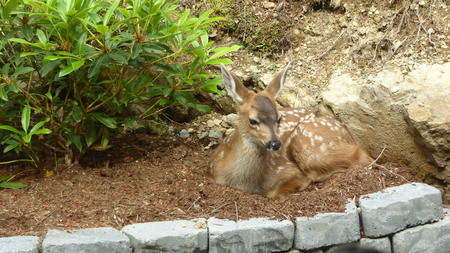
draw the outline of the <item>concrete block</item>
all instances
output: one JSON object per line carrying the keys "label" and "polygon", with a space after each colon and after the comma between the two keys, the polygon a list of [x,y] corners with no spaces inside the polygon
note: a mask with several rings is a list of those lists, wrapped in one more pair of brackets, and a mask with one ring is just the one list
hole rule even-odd
{"label": "concrete block", "polygon": [[144,223],[125,226],[121,231],[131,238],[131,243],[135,253],[166,252],[193,252],[206,251],[208,244],[207,225],[205,219],[200,219],[191,221],[183,220]]}
{"label": "concrete block", "polygon": [[0,238],[0,253],[38,253],[38,251],[39,237],[35,236],[16,236],[14,237],[10,237]]}
{"label": "concrete block", "polygon": [[351,200],[346,206],[346,213],[326,213],[318,214],[312,218],[306,217],[300,217],[296,219],[295,247],[301,250],[306,250],[315,249],[327,246],[353,242],[360,239],[360,231],[359,218],[355,203]]}
{"label": "concrete block", "polygon": [[407,229],[398,233],[393,236],[393,249],[395,253],[450,253],[450,216],[446,216],[444,219],[436,223],[430,224],[425,225]]}
{"label": "concrete block", "polygon": [[101,253],[107,253],[111,252],[120,253],[131,253],[132,251],[129,238],[117,230],[109,227],[105,227],[101,228],[97,228],[83,229],[71,231],[51,230],[47,233],[43,241],[42,246],[43,253],[86,253],[90,252]]}
{"label": "concrete block", "polygon": [[361,218],[364,230],[364,234],[369,237],[379,237],[391,234],[397,232],[406,228],[438,220],[443,217],[443,212],[441,194],[439,190],[431,186],[420,183],[412,183],[394,187],[388,188],[381,192],[361,196],[359,200],[359,206],[361,209]]}
{"label": "concrete block", "polygon": [[209,252],[213,253],[220,252],[245,252],[249,253],[254,252],[273,252],[286,251],[292,248],[294,236],[294,226],[292,222],[287,220],[281,221],[271,220],[264,218],[256,218],[248,220],[239,220],[238,222],[227,220],[212,218],[208,219],[209,237]]}
{"label": "concrete block", "polygon": [[361,238],[360,242],[360,246],[366,248],[374,249],[379,251],[382,253],[392,253],[391,244],[390,240],[388,237],[384,237],[384,238],[373,239],[367,238]]}

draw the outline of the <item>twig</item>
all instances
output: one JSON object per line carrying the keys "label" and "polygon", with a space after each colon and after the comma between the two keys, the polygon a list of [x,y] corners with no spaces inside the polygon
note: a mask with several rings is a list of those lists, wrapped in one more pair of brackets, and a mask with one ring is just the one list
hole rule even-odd
{"label": "twig", "polygon": [[236,223],[239,219],[238,211],[237,202],[236,201],[234,202],[235,206],[236,218]]}
{"label": "twig", "polygon": [[398,27],[397,34],[399,34],[401,30],[403,23],[405,19],[405,17],[408,12],[410,5],[406,5],[404,8],[403,14]]}
{"label": "twig", "polygon": [[122,225],[120,224],[118,219],[116,215],[114,213],[113,216],[114,221],[118,228],[122,228]]}
{"label": "twig", "polygon": [[368,168],[375,164],[384,152],[387,146],[386,144],[378,156],[372,163],[365,167]]}
{"label": "twig", "polygon": [[409,183],[410,181],[404,177],[394,172],[393,172],[387,168],[381,165],[377,164],[376,165],[376,166],[382,168],[389,173],[397,177],[401,178],[407,182]]}
{"label": "twig", "polygon": [[[290,218],[286,215],[282,213],[278,210],[273,207],[271,207],[272,209],[280,215],[282,215],[286,220],[290,220]],[[280,209],[281,211],[284,207]]]}
{"label": "twig", "polygon": [[343,31],[341,33],[331,46],[323,53],[318,57],[314,58],[314,60],[322,59],[324,57],[332,50],[333,50],[336,45],[340,40],[344,34],[348,31],[349,27],[348,25],[347,28]]}
{"label": "twig", "polygon": [[189,210],[195,207],[196,204],[197,206],[197,202],[202,198],[200,197],[198,197],[190,206],[188,209]]}
{"label": "twig", "polygon": [[225,204],[224,204],[215,209],[210,212],[210,214],[212,214],[216,212],[220,209],[228,205],[233,204],[230,202]]}

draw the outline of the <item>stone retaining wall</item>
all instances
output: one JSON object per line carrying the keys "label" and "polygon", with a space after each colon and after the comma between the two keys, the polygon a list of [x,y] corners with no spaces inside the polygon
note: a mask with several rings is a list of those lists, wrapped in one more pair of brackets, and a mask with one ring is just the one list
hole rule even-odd
{"label": "stone retaining wall", "polygon": [[384,253],[450,253],[450,210],[443,209],[440,190],[419,182],[386,189],[380,192],[361,196],[358,202],[351,201],[347,204],[345,213],[325,213],[310,217],[298,217],[294,223],[288,220],[280,221],[261,218],[234,221],[212,218],[187,221],[181,220],[135,224],[124,227],[121,231],[107,227],[69,231],[51,230],[42,239],[35,236],[23,236],[0,238],[0,253],[21,253],[42,252],[46,253],[67,252],[116,252],[120,253],[131,252],[244,252],[298,252],[331,253],[341,245],[356,244],[377,249]]}

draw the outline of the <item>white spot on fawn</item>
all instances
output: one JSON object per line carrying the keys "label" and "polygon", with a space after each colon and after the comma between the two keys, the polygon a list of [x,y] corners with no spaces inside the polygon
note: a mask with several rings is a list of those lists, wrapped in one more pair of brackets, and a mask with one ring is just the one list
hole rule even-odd
{"label": "white spot on fawn", "polygon": [[321,144],[320,149],[323,153],[324,152],[328,149],[327,148],[325,144]]}
{"label": "white spot on fawn", "polygon": [[277,169],[276,173],[279,174],[282,170],[286,169],[282,166],[279,166]]}

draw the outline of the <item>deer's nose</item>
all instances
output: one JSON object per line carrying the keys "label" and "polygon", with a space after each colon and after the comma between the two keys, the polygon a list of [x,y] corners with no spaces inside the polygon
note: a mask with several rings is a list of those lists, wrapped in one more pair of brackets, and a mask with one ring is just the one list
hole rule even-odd
{"label": "deer's nose", "polygon": [[279,140],[275,140],[273,141],[269,141],[267,145],[267,148],[270,150],[275,151],[279,150],[281,146],[281,142]]}

